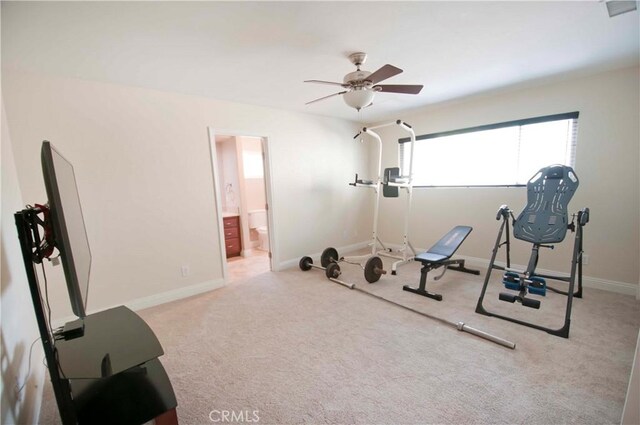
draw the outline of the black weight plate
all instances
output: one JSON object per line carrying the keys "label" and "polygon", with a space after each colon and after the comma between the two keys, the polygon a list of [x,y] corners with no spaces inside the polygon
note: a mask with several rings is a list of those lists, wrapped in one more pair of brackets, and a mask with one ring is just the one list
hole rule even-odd
{"label": "black weight plate", "polygon": [[327,266],[325,271],[327,278],[338,278],[340,275],[340,267],[337,263],[333,262]]}
{"label": "black weight plate", "polygon": [[312,258],[307,256],[303,256],[305,257],[302,257],[299,263],[299,266],[301,270],[306,271],[310,270],[312,268],[311,265],[313,262]]}
{"label": "black weight plate", "polygon": [[338,253],[336,249],[331,247],[329,247],[324,250],[321,256],[321,266],[327,268],[330,263],[339,261],[338,260]]}
{"label": "black weight plate", "polygon": [[380,278],[382,274],[380,271],[383,270],[383,264],[381,259],[377,256],[373,256],[367,260],[364,270],[364,275],[367,282],[372,283],[377,282]]}

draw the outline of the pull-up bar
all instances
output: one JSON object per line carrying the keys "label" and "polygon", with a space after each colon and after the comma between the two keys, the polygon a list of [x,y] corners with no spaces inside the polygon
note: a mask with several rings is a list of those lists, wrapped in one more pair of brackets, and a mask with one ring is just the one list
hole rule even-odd
{"label": "pull-up bar", "polygon": [[[363,128],[354,138],[364,133],[370,135],[377,141],[378,149],[378,177],[375,185],[376,193],[376,202],[374,212],[374,225],[372,247],[372,255],[376,255],[376,245],[380,244],[384,250],[377,252],[378,255],[388,257],[397,260],[392,265],[391,274],[395,275],[398,266],[412,261],[416,254],[415,250],[412,246],[408,238],[409,230],[409,215],[411,210],[412,200],[412,193],[413,143],[416,137],[412,126],[403,121],[398,119],[398,120]],[[380,194],[380,186],[382,182],[382,141],[380,137],[374,130],[391,126],[397,125],[410,135],[411,142],[411,152],[408,171],[405,175],[405,181],[399,182],[384,182],[388,185],[406,189],[407,193],[402,246],[398,251],[399,255],[392,254],[379,239],[377,235],[379,202]],[[357,182],[353,186],[358,186]],[[368,187],[374,187],[373,184]]]}

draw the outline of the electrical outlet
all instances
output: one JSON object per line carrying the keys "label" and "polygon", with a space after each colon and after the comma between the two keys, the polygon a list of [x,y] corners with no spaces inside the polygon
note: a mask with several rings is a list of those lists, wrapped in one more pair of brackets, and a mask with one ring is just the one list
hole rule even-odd
{"label": "electrical outlet", "polygon": [[590,261],[590,258],[588,254],[584,253],[582,255],[582,259],[583,265],[588,265]]}
{"label": "electrical outlet", "polygon": [[181,273],[182,277],[186,277],[189,275],[190,271],[190,269],[188,265],[184,265],[182,266],[181,267]]}

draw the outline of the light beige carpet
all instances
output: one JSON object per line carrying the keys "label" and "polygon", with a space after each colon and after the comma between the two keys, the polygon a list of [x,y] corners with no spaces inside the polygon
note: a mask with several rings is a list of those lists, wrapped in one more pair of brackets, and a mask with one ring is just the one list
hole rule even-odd
{"label": "light beige carpet", "polygon": [[[317,270],[303,272],[298,269],[264,274],[203,295],[149,309],[140,313],[155,331],[166,351],[161,359],[171,378],[179,401],[178,414],[182,424],[209,424],[211,411],[257,412],[261,424],[325,423],[362,424],[488,423],[547,424],[567,423],[590,424],[619,423],[624,402],[640,321],[640,303],[631,297],[586,288],[584,299],[575,301],[571,334],[568,340],[500,320],[473,313],[483,278],[449,271],[441,281],[428,285],[445,296],[441,303],[400,290],[403,283],[418,283],[420,265],[413,263],[400,268],[398,276],[385,276],[376,284],[367,285],[358,266],[343,265],[343,278],[384,296],[426,312],[468,324],[517,343],[517,350],[510,350],[443,325],[368,296],[330,282]],[[488,307],[560,325],[565,297],[550,293],[539,311],[497,301],[498,283],[488,292]],[[48,383],[41,416],[42,423],[60,422]]]}

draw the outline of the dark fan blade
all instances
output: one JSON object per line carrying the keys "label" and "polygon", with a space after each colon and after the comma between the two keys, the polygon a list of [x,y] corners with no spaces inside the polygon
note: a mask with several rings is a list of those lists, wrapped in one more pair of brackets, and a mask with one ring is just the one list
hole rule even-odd
{"label": "dark fan blade", "polygon": [[399,74],[403,72],[403,70],[389,64],[387,64],[382,67],[367,77],[366,80],[371,81],[372,84],[375,84],[379,82]]}
{"label": "dark fan blade", "polygon": [[374,86],[375,90],[383,92],[395,93],[412,94],[419,94],[423,87],[423,85],[378,85]]}
{"label": "dark fan blade", "polygon": [[334,96],[341,95],[347,92],[348,91],[343,91],[341,92],[335,93],[327,96],[316,99],[306,103],[306,105],[320,101]]}
{"label": "dark fan blade", "polygon": [[321,80],[306,80],[303,82],[310,83],[315,83],[329,85],[335,85],[343,87],[348,87],[348,85],[346,84],[334,82],[325,81]]}

